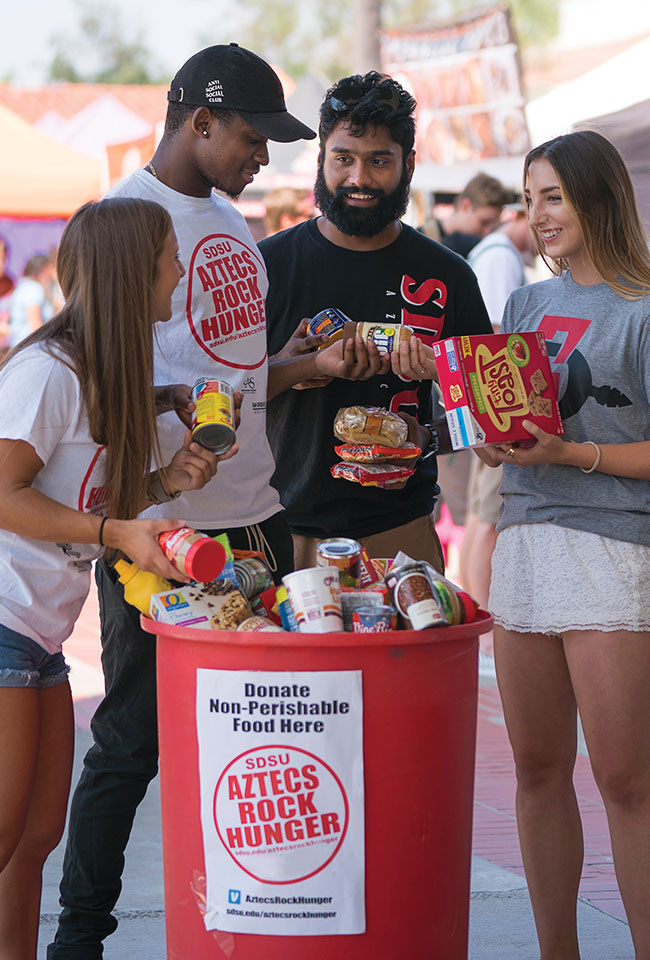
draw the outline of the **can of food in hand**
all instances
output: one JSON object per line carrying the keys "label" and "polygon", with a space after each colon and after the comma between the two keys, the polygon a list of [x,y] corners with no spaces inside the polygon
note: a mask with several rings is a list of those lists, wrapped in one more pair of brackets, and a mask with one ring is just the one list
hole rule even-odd
{"label": "can of food in hand", "polygon": [[361,546],[358,541],[348,538],[329,538],[319,542],[317,546],[317,555],[316,560],[317,566],[331,566],[338,568],[341,587],[359,587]]}
{"label": "can of food in hand", "polygon": [[308,323],[307,327],[307,331],[310,336],[321,335],[327,335],[329,338],[327,343],[321,345],[320,349],[342,338],[345,324],[351,322],[347,316],[341,311],[335,308],[325,308],[314,316]]}
{"label": "can of food in hand", "polygon": [[388,605],[386,606],[361,606],[356,608],[352,614],[352,632],[358,633],[377,632],[386,632],[397,629],[397,609],[393,606]]}
{"label": "can of food in hand", "polygon": [[388,354],[398,350],[400,344],[409,340],[414,333],[413,327],[401,324],[383,324],[367,322],[358,322],[354,325],[354,329],[350,328],[344,331],[344,340],[351,336],[360,337],[367,344],[371,342],[375,344],[380,354]]}
{"label": "can of food in hand", "polygon": [[234,570],[242,593],[250,599],[263,592],[271,586],[272,578],[268,565],[259,558],[253,557],[234,561]]}
{"label": "can of food in hand", "polygon": [[388,574],[386,582],[392,591],[394,604],[401,615],[409,621],[413,629],[418,630],[427,628],[447,625],[448,621],[444,614],[437,594],[430,580],[426,564],[422,562],[414,562],[397,567]]}
{"label": "can of food in hand", "polygon": [[226,381],[201,378],[196,381],[192,390],[192,399],[195,404],[192,425],[192,439],[207,449],[218,455],[224,454],[234,445],[236,437],[233,391],[231,387]]}

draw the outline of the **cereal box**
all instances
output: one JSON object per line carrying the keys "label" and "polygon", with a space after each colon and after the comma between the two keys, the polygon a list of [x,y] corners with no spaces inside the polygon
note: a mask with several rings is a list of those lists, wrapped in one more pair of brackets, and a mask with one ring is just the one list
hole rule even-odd
{"label": "cereal box", "polygon": [[530,440],[530,434],[522,427],[522,421],[527,418],[551,434],[563,434],[563,429],[544,335],[540,332],[482,335],[449,338],[433,344],[433,348],[453,449]]}

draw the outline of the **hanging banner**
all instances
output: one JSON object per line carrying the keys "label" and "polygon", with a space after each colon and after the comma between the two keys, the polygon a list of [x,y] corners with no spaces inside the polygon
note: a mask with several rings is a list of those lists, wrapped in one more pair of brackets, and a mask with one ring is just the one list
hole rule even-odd
{"label": "hanging banner", "polygon": [[365,933],[365,881],[362,671],[308,672],[261,672],[197,669],[197,722],[202,825],[207,883],[205,929],[268,935],[312,935]]}
{"label": "hanging banner", "polygon": [[501,5],[486,11],[472,12],[444,24],[386,31],[381,38],[382,68],[405,85],[417,100],[417,123],[416,146],[418,168],[425,165],[450,165],[476,162],[495,157],[520,156],[531,148],[524,111],[525,100],[523,92],[518,47],[507,6]]}

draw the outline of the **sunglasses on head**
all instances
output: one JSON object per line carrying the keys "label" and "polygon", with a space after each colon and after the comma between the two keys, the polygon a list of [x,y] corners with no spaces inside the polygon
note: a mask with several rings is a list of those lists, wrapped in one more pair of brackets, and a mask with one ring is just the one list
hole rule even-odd
{"label": "sunglasses on head", "polygon": [[332,109],[337,113],[342,113],[346,112],[358,104],[367,94],[372,93],[374,102],[395,111],[399,104],[400,100],[398,92],[390,87],[368,87],[346,84],[338,87],[335,95],[330,96],[328,102]]}

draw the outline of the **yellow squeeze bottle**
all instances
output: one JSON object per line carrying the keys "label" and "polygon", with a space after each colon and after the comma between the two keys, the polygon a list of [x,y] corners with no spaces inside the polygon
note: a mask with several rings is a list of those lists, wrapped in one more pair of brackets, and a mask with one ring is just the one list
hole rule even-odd
{"label": "yellow squeeze bottle", "polygon": [[147,616],[149,612],[151,596],[155,594],[171,590],[172,586],[168,580],[155,574],[142,570],[134,563],[122,559],[115,562],[115,568],[118,574],[120,582],[124,585],[124,594],[125,600]]}

